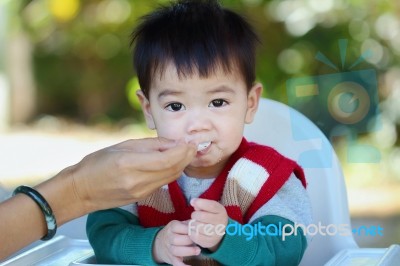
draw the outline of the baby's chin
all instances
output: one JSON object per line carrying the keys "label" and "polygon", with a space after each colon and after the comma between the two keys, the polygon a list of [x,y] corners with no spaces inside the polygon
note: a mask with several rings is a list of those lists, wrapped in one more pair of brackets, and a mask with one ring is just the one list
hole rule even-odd
{"label": "baby's chin", "polygon": [[222,170],[225,165],[226,161],[223,161],[219,159],[221,158],[216,158],[212,160],[208,159],[206,160],[197,158],[191,162],[185,169],[185,173],[189,176],[191,177],[204,178],[212,178],[217,177]]}
{"label": "baby's chin", "polygon": [[218,160],[211,160],[213,161],[207,160],[199,159],[195,158],[188,166],[188,167],[193,168],[199,168],[199,169],[203,168],[207,168],[217,166],[218,162]]}

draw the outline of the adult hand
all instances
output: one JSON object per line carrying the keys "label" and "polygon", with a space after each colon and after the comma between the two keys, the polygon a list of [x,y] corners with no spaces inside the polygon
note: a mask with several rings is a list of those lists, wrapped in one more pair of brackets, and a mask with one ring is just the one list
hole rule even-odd
{"label": "adult hand", "polygon": [[183,261],[183,257],[190,256],[199,255],[201,251],[199,247],[195,246],[193,242],[188,235],[188,226],[186,222],[184,222],[173,220],[167,224],[164,228],[159,231],[157,235],[154,243],[153,254],[155,261],[159,263],[166,263],[171,264],[175,266],[187,266]]}
{"label": "adult hand", "polygon": [[225,229],[227,225],[228,221],[228,216],[224,206],[218,202],[213,200],[197,198],[191,200],[191,204],[195,210],[191,215],[191,219],[192,219],[189,223],[190,233],[189,235],[191,240],[198,245],[204,248],[207,248],[211,251],[215,251],[218,247],[225,233]]}
{"label": "adult hand", "polygon": [[144,198],[150,194],[156,189],[171,182],[180,176],[183,170],[193,159],[196,153],[196,145],[159,138],[149,138],[145,139],[129,140],[113,146],[95,152],[85,157],[81,162],[69,169],[73,177],[74,187],[76,194],[82,201],[88,211],[108,208],[125,205]]}
{"label": "adult hand", "polygon": [[[95,152],[87,156],[76,165],[68,167],[52,178],[36,186],[36,188],[48,202],[52,209],[59,226],[71,220],[96,210],[121,206],[142,199],[159,187],[172,181],[177,178],[194,157],[196,153],[196,145],[156,138],[150,139],[130,140]],[[42,212],[34,202],[25,195],[19,194],[0,204],[0,233],[3,245],[0,249],[0,260],[28,244],[39,239],[47,234],[47,226]]]}

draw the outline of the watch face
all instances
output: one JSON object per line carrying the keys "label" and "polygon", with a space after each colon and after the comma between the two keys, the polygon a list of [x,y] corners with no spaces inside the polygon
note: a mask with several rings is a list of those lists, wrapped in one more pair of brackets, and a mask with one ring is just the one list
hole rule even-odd
{"label": "watch face", "polygon": [[368,94],[364,88],[360,84],[353,82],[342,82],[337,85],[330,91],[327,104],[330,115],[337,121],[344,124],[355,124],[365,118],[368,113],[370,109],[370,98]]}

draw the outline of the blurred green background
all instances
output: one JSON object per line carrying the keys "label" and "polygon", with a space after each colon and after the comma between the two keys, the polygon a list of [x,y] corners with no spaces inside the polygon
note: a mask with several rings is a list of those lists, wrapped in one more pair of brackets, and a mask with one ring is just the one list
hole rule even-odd
{"label": "blurred green background", "polygon": [[[111,0],[0,0],[0,137],[4,144],[17,133],[24,138],[25,131],[77,135],[82,136],[80,132],[90,132],[85,139],[99,139],[113,134],[123,139],[129,136],[142,136],[147,134],[135,93],[138,88],[138,83],[132,69],[129,38],[138,18],[167,1]],[[357,66],[354,70],[371,69],[377,70],[379,104],[383,126],[379,131],[359,136],[360,143],[372,145],[378,148],[382,157],[379,163],[369,163],[349,164],[346,159],[346,138],[336,138],[333,143],[343,165],[348,188],[350,207],[354,222],[377,221],[388,228],[386,238],[370,240],[373,245],[385,246],[400,241],[400,168],[399,130],[400,131],[400,2],[396,0],[272,0],[224,0],[221,5],[237,11],[249,19],[261,37],[262,45],[259,49],[257,67],[257,79],[263,83],[265,96],[288,104],[286,89],[287,80],[294,77],[312,76],[347,71],[341,65],[338,40],[348,39],[346,66],[350,65],[369,49],[373,54]],[[340,69],[335,70],[315,59],[317,52],[321,52]],[[35,181],[45,178],[42,174],[34,174]],[[0,146],[0,156],[9,157],[5,152]],[[0,178],[0,183],[7,187],[6,178]],[[15,160],[22,155],[17,154]]]}

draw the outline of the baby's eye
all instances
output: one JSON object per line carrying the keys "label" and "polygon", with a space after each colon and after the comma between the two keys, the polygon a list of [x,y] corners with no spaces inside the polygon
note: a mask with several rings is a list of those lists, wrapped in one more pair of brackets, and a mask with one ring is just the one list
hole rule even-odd
{"label": "baby's eye", "polygon": [[222,99],[216,99],[212,101],[211,102],[209,105],[209,107],[220,107],[224,106],[228,104],[227,101],[226,101]]}
{"label": "baby's eye", "polygon": [[176,102],[172,103],[171,103],[166,106],[166,110],[174,112],[180,111],[185,109],[184,105],[180,103]]}

